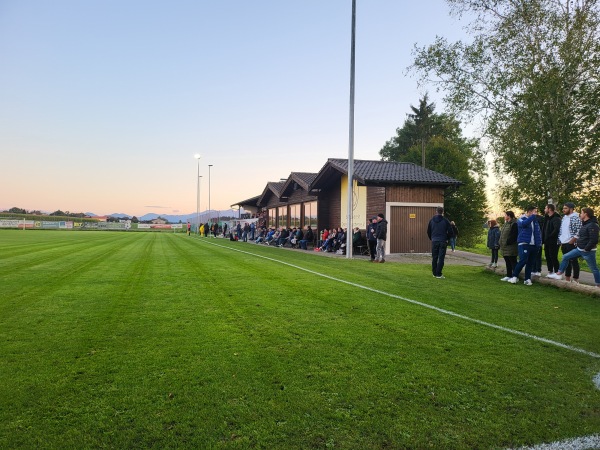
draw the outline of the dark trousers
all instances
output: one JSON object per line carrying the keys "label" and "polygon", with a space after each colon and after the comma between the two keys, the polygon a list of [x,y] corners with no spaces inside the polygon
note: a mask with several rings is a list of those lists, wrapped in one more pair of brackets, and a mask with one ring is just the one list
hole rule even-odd
{"label": "dark trousers", "polygon": [[[569,259],[569,263],[566,269],[565,274],[566,277],[570,277],[572,274],[574,279],[579,279],[580,269],[579,262],[578,258],[574,258],[570,260]],[[572,250],[573,250],[577,247],[572,244],[561,244],[561,250],[564,256],[565,255]]]}
{"label": "dark trousers", "polygon": [[491,251],[491,264],[496,263],[498,262],[499,250],[498,248],[492,248]]}
{"label": "dark trousers", "polygon": [[538,247],[538,252],[535,259],[533,268],[533,272],[541,272],[542,266],[542,246]]}
{"label": "dark trousers", "polygon": [[512,277],[513,276],[514,268],[516,267],[517,263],[517,256],[503,256],[506,266],[506,272],[508,277]]}
{"label": "dark trousers", "polygon": [[447,242],[443,241],[441,242],[432,242],[432,272],[434,276],[442,276],[447,246]]}
{"label": "dark trousers", "polygon": [[559,247],[558,243],[554,242],[555,243],[545,243],[545,255],[547,262],[548,272],[554,272],[558,271],[559,265],[558,252],[559,254]]}
{"label": "dark trousers", "polygon": [[377,241],[375,240],[368,240],[368,245],[370,257],[371,260],[374,260],[376,256],[376,249]]}

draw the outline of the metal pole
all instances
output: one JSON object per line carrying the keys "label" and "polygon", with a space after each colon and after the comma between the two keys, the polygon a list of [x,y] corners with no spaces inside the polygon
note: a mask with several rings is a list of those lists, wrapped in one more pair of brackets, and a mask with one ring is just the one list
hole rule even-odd
{"label": "metal pole", "polygon": [[352,0],[352,14],[351,37],[351,59],[350,82],[350,107],[349,130],[348,170],[348,185],[347,214],[346,253],[346,257],[350,259],[353,255],[352,239],[353,227],[353,187],[354,157],[354,115],[355,93],[355,40],[356,18],[356,0]]}
{"label": "metal pole", "polygon": [[210,164],[208,165],[209,171],[209,182],[208,205],[208,209],[209,217],[208,222],[210,225],[211,221],[211,174],[211,167],[214,165]]}
{"label": "metal pole", "polygon": [[199,180],[200,182],[199,167],[199,163],[200,159],[198,157],[197,164],[197,212],[196,216],[197,232],[199,235],[199,219],[200,191],[200,187]]}

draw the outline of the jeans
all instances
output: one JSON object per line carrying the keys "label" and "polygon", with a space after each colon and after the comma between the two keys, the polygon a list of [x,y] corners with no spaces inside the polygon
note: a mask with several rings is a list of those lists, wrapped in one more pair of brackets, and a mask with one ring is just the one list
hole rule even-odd
{"label": "jeans", "polygon": [[385,245],[386,241],[382,239],[377,239],[376,254],[376,259],[383,261],[385,260]]}
{"label": "jeans", "polygon": [[542,248],[541,246],[537,248],[537,252],[536,258],[534,262],[533,272],[541,272],[542,268]]}
{"label": "jeans", "polygon": [[534,245],[526,244],[524,245],[518,245],[519,260],[513,272],[513,277],[518,277],[520,273],[525,265],[525,280],[530,280],[531,278],[532,269],[534,266],[537,256],[539,248]]}
{"label": "jeans", "polygon": [[585,260],[588,265],[594,276],[595,283],[600,286],[600,272],[597,266],[596,261],[596,251],[590,251],[586,252],[577,248],[576,248],[565,254],[559,268],[559,272],[564,273],[567,266],[571,260],[576,258],[581,257]]}
{"label": "jeans", "polygon": [[[568,261],[568,266],[566,267],[565,276],[570,277],[572,273],[574,279],[579,279],[580,270],[579,263],[577,258],[574,258]],[[561,244],[561,248],[563,255],[563,261],[565,255],[569,253],[577,247],[572,244]]]}
{"label": "jeans", "polygon": [[302,249],[307,250],[307,246],[308,240],[304,239],[298,241],[301,250]]}
{"label": "jeans", "polygon": [[450,242],[451,250],[454,251],[456,246],[456,237],[452,237],[451,239],[450,237]]}
{"label": "jeans", "polygon": [[444,265],[447,246],[447,242],[443,241],[433,241],[432,244],[432,272],[434,276],[442,276],[442,273]]}

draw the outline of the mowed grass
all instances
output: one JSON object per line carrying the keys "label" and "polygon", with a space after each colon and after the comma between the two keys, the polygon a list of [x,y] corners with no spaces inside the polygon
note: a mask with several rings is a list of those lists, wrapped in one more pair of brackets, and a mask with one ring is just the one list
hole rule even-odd
{"label": "mowed grass", "polygon": [[[600,371],[600,358],[461,319],[383,294],[388,293],[600,354],[600,300],[546,286],[507,285],[480,268],[447,266],[444,280],[434,280],[427,265],[376,264],[222,240],[164,233],[0,231],[0,448],[331,448],[354,449],[405,448],[508,448],[600,433],[600,392],[592,381]],[[345,284],[318,274],[357,284]]]}

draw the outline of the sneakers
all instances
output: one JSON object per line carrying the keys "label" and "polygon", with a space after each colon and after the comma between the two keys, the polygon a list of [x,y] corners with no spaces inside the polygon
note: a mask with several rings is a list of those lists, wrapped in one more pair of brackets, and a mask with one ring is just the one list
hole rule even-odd
{"label": "sneakers", "polygon": [[500,281],[509,281],[511,277],[505,276],[507,277],[503,277]]}
{"label": "sneakers", "polygon": [[546,278],[552,278],[551,275],[554,275],[554,272],[549,272],[546,276]]}
{"label": "sneakers", "polygon": [[437,279],[445,279],[445,276],[441,275],[437,276],[434,277]]}
{"label": "sneakers", "polygon": [[531,280],[529,279],[524,281],[524,285],[529,286],[531,286],[533,284]]}
{"label": "sneakers", "polygon": [[498,267],[497,263],[494,263],[489,267],[493,268],[497,268]]}
{"label": "sneakers", "polygon": [[547,276],[547,278],[557,280],[562,280],[562,275],[554,273],[549,273]]}
{"label": "sneakers", "polygon": [[506,281],[508,281],[508,282],[512,284],[516,284],[518,280],[518,278],[516,277],[512,277]]}
{"label": "sneakers", "polygon": [[537,277],[541,276],[541,272],[532,272],[532,274],[530,275],[535,276],[539,276]]}

